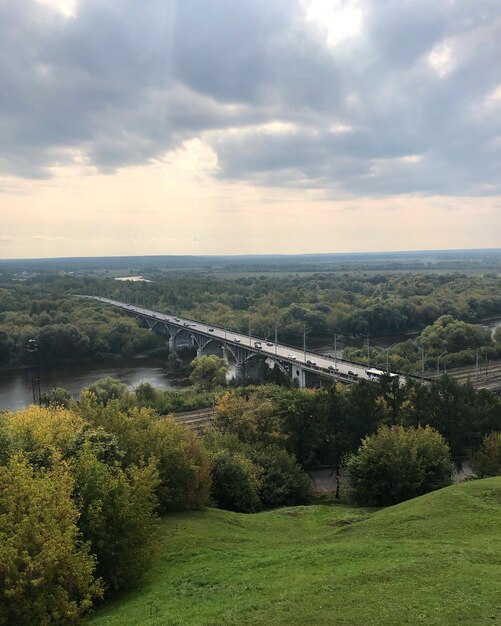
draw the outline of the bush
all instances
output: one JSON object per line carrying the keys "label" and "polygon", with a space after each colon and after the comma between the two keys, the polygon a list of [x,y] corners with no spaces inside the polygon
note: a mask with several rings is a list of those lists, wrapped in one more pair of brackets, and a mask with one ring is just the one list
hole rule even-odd
{"label": "bush", "polygon": [[375,434],[364,439],[357,453],[350,455],[346,464],[351,480],[353,498],[357,503],[368,506],[388,506],[446,486],[450,484],[452,467],[448,444],[439,433],[430,427],[405,429],[401,426],[381,426]]}
{"label": "bush", "polygon": [[222,450],[214,456],[212,464],[212,479],[211,496],[214,502],[218,507],[229,510],[248,513],[258,510],[261,504],[258,492],[260,484],[259,475],[259,469],[245,456],[239,453],[235,454],[227,450]]}
{"label": "bush", "polygon": [[98,401],[104,405],[108,404],[111,400],[124,398],[127,392],[127,386],[118,380],[111,377],[107,377],[97,381],[82,391],[82,394],[89,392],[95,395]]}
{"label": "bush", "polygon": [[254,464],[260,468],[259,495],[262,508],[269,508],[302,504],[307,502],[311,489],[310,482],[308,476],[300,467],[293,456],[283,449],[275,446],[269,446],[250,450],[250,457]]}
{"label": "bush", "polygon": [[480,450],[472,457],[470,462],[473,470],[478,478],[497,476],[501,475],[501,432],[494,432],[485,436]]}
{"label": "bush", "polygon": [[95,557],[89,554],[88,546],[80,541],[77,523],[79,513],[72,499],[73,482],[65,467],[60,464],[48,470],[34,470],[20,454],[11,459],[8,465],[0,468],[0,625],[34,625],[43,626],[51,624],[66,625],[79,623],[82,616],[91,609],[93,600],[101,597],[102,589],[99,581],[94,580]]}
{"label": "bush", "polygon": [[131,466],[125,473],[117,463],[110,465],[99,460],[92,448],[92,444],[88,441],[71,465],[75,481],[75,493],[80,512],[79,525],[83,538],[90,542],[91,550],[97,557],[97,575],[101,577],[108,588],[116,590],[127,586],[142,574],[149,560],[153,540],[155,536],[156,521],[155,510],[157,501],[155,496],[158,480],[158,474],[153,460],[149,465],[142,467]]}
{"label": "bush", "polygon": [[203,507],[207,502],[210,486],[210,464],[197,436],[192,430],[176,422],[171,418],[157,418],[152,410],[144,408],[132,408],[127,412],[122,410],[118,400],[112,400],[105,407],[91,394],[85,393],[78,408],[82,416],[96,427],[102,427],[107,431],[115,435],[120,449],[124,451],[123,467],[133,464],[137,465],[154,457],[159,473],[159,482],[157,490],[160,511],[164,513],[169,511]]}

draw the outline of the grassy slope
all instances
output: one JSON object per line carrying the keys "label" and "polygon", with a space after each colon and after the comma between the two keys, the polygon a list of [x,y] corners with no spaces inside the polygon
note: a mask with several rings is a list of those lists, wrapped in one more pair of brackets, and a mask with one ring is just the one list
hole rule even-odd
{"label": "grassy slope", "polygon": [[501,477],[454,486],[390,508],[373,513],[338,505],[319,505],[286,509],[246,516],[217,510],[182,514],[167,518],[162,523],[162,547],[152,569],[138,588],[97,613],[89,622],[95,626],[116,626],[157,624],[182,626],[239,624],[336,625],[455,625],[501,624]]}

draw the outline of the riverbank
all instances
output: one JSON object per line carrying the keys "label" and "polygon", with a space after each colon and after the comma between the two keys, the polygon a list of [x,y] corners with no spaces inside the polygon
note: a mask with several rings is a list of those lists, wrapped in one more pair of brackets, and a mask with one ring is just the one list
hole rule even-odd
{"label": "riverbank", "polygon": [[[184,387],[189,384],[187,366],[181,370],[173,371],[163,359],[147,356],[138,356],[134,357],[120,357],[98,361],[74,362],[56,366],[40,367],[40,386],[42,393],[56,387],[63,387],[76,398],[84,388],[94,383],[101,378],[110,377],[116,378],[123,382],[133,389],[141,383],[146,382],[161,390],[172,390]],[[30,368],[23,368],[4,370],[0,371],[0,409],[7,409],[16,410],[33,402],[31,372]]]}

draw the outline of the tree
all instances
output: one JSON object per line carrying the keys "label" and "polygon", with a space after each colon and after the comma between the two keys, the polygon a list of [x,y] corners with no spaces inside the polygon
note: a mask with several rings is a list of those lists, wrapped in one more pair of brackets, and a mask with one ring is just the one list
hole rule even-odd
{"label": "tree", "polygon": [[260,508],[261,502],[259,497],[260,477],[260,472],[257,466],[244,455],[240,453],[234,453],[227,450],[221,450],[212,458],[212,479],[211,496],[217,506],[224,509],[242,512],[254,512]]}
{"label": "tree", "polygon": [[226,374],[228,370],[228,366],[225,360],[214,355],[207,356],[203,355],[194,359],[191,364],[192,370],[190,377],[191,382],[198,385],[203,389],[212,390],[217,386],[224,385],[226,381]]}
{"label": "tree", "polygon": [[11,336],[6,332],[0,329],[0,364],[9,363],[12,354],[15,348],[15,344]]}
{"label": "tree", "polygon": [[470,461],[471,466],[477,477],[481,478],[501,475],[501,432],[494,432],[485,436],[481,448],[477,453],[473,455]]}
{"label": "tree", "polygon": [[233,433],[243,442],[247,443],[268,442],[273,442],[279,437],[276,410],[271,401],[258,392],[249,393],[245,396],[234,390],[232,390],[216,399],[216,412],[214,422],[214,426],[223,433]]}
{"label": "tree", "polygon": [[95,558],[89,552],[88,546],[81,541],[77,525],[78,511],[72,499],[73,481],[66,468],[61,463],[48,470],[35,471],[21,454],[11,459],[8,465],[0,468],[0,624],[5,625],[15,624],[48,626],[52,624],[71,625],[79,623],[83,615],[89,611],[94,600],[102,596],[101,582],[94,579]]}
{"label": "tree", "polygon": [[115,435],[120,449],[125,453],[121,464],[125,468],[133,464],[138,465],[154,457],[159,474],[159,483],[156,491],[161,512],[202,507],[206,504],[210,487],[210,467],[208,459],[194,431],[176,422],[171,416],[159,419],[151,409],[134,407],[127,411],[122,409],[118,400],[112,400],[105,406],[98,402],[93,394],[86,392],[82,396],[78,409],[81,415],[95,427],[101,427]]}
{"label": "tree", "polygon": [[58,387],[54,387],[51,391],[42,393],[41,399],[42,403],[45,407],[55,407],[70,408],[73,401],[72,395],[66,389]]}
{"label": "tree", "polygon": [[99,380],[83,390],[82,392],[90,392],[95,395],[99,402],[105,405],[113,399],[122,399],[127,392],[127,386],[120,381],[111,377],[106,377]]}
{"label": "tree", "polygon": [[295,455],[299,463],[304,467],[311,465],[316,460],[318,449],[325,440],[327,429],[327,417],[322,396],[311,390],[303,389],[301,390],[289,390],[279,395],[276,399],[280,421],[280,427],[286,438],[287,449]]}
{"label": "tree", "polygon": [[302,504],[307,502],[310,494],[311,488],[308,476],[298,464],[295,458],[285,450],[276,446],[260,446],[251,448],[248,453],[251,460],[260,470],[260,477],[258,493],[262,508],[269,508]]}
{"label": "tree", "polygon": [[358,503],[367,506],[388,506],[446,486],[450,484],[452,467],[449,448],[446,442],[438,432],[429,427],[423,428],[405,428],[399,425],[381,426],[375,434],[364,439],[357,453],[350,455],[346,464],[351,480],[354,500]]}
{"label": "tree", "polygon": [[109,464],[100,460],[94,451],[92,442],[87,441],[76,458],[71,461],[72,472],[75,479],[75,494],[80,512],[78,523],[84,539],[90,543],[91,549],[97,558],[97,575],[101,577],[108,588],[116,590],[127,586],[141,575],[149,561],[156,528],[156,520],[155,511],[157,502],[155,493],[158,485],[158,473],[153,458],[148,464],[141,467],[131,465],[125,472],[117,462]]}

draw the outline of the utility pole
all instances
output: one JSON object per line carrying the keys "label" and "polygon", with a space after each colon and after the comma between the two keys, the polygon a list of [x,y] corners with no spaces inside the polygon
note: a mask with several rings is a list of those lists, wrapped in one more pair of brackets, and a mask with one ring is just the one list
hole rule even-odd
{"label": "utility pole", "polygon": [[437,357],[437,377],[439,376],[440,370],[440,358],[448,353],[445,351]]}
{"label": "utility pole", "polygon": [[304,323],[303,334],[303,345],[304,361],[306,361],[306,323]]}
{"label": "utility pole", "polygon": [[343,335],[337,335],[335,331],[333,335],[334,341],[334,353],[335,365],[335,369],[337,369],[337,340],[343,337]]}
{"label": "utility pole", "polygon": [[479,352],[478,348],[476,352],[475,371],[475,386],[476,390],[478,388],[479,378]]}
{"label": "utility pole", "polygon": [[425,380],[424,379],[425,364],[424,353],[424,349],[423,345],[420,346],[421,350],[421,381]]}
{"label": "utility pole", "polygon": [[275,354],[277,354],[277,346],[278,328],[278,322],[276,322],[275,325]]}
{"label": "utility pole", "polygon": [[33,403],[41,405],[40,370],[39,372],[38,357],[38,347],[37,342],[33,339],[29,339],[26,346],[26,349],[31,361],[31,381],[32,387]]}

